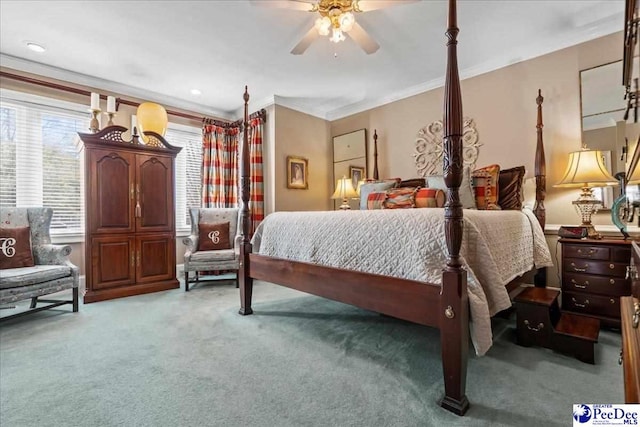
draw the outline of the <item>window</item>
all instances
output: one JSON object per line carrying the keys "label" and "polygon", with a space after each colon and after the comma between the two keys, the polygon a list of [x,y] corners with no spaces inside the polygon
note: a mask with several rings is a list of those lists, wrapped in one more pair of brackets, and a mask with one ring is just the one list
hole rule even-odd
{"label": "window", "polygon": [[175,184],[176,204],[176,225],[177,229],[188,229],[190,226],[190,220],[189,209],[193,207],[201,207],[202,169],[202,130],[198,127],[170,124],[165,136],[169,143],[182,148],[176,159],[176,180]]}
{"label": "window", "polygon": [[54,212],[51,227],[51,234],[80,233],[84,231],[84,218],[82,198],[79,154],[76,148],[77,132],[87,132],[89,119],[85,106],[3,89],[0,93],[0,207],[14,207],[45,206],[53,208]]}

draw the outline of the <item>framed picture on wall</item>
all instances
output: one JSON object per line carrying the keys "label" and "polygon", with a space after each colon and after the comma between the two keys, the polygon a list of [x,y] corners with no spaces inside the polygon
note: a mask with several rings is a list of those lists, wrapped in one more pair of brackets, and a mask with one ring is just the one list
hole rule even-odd
{"label": "framed picture on wall", "polygon": [[365,169],[364,167],[354,166],[349,166],[349,175],[352,181],[352,182],[354,189],[358,189],[358,182],[363,179],[365,178]]}
{"label": "framed picture on wall", "polygon": [[304,158],[295,156],[287,156],[287,188],[292,189],[308,189],[308,160]]}

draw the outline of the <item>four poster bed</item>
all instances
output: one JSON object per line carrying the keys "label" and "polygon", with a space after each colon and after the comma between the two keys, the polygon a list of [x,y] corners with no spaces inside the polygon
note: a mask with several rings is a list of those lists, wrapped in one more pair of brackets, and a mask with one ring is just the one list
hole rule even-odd
{"label": "four poster bed", "polygon": [[[475,270],[470,268],[470,293],[468,287],[467,260],[463,258],[464,250],[463,234],[476,229],[478,217],[495,214],[496,212],[470,212],[464,217],[459,191],[462,180],[462,152],[463,118],[456,49],[458,32],[455,0],[449,0],[448,49],[444,111],[444,180],[448,188],[445,209],[401,209],[396,211],[332,212],[306,213],[301,221],[303,229],[315,222],[320,223],[328,221],[334,229],[336,214],[343,219],[371,217],[374,221],[402,216],[397,222],[406,223],[406,217],[411,217],[410,226],[403,231],[415,235],[437,229],[441,235],[444,227],[443,244],[437,247],[429,247],[433,252],[440,248],[437,280],[433,279],[433,268],[423,275],[363,272],[357,265],[347,268],[302,261],[293,257],[264,255],[264,246],[257,250],[258,244],[265,246],[265,238],[254,239],[255,247],[250,240],[250,221],[249,208],[250,188],[248,134],[244,132],[241,163],[241,233],[239,282],[241,303],[240,315],[252,314],[251,301],[254,280],[263,280],[420,324],[440,328],[445,394],[439,403],[443,408],[462,416],[470,406],[465,393],[470,327],[470,295],[472,318],[474,311]],[[535,164],[536,188],[536,202],[532,221],[538,221],[542,227],[532,227],[530,239],[546,245],[542,231],[545,221],[545,163],[542,136],[542,95],[536,99],[538,106],[537,142]],[[512,211],[506,215],[524,223],[523,229],[530,225],[520,212]],[[544,268],[536,276],[536,285],[544,286]],[[245,130],[248,122],[248,93],[245,88]],[[413,258],[407,262],[412,265],[421,264],[421,260]],[[389,228],[379,221],[376,230]],[[506,248],[510,241],[508,237],[501,237]],[[435,241],[436,237],[427,237],[427,243]],[[332,251],[341,252],[340,245]],[[422,222],[430,223],[422,229]],[[479,244],[479,237],[471,244]],[[507,272],[503,279],[513,272]]]}

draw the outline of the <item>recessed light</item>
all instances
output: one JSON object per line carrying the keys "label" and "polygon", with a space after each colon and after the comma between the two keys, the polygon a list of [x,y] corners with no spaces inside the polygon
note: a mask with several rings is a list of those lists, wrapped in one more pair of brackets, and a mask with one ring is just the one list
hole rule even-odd
{"label": "recessed light", "polygon": [[46,51],[46,49],[42,46],[38,44],[30,42],[28,42],[27,45],[28,48],[33,51],[38,53],[42,53]]}
{"label": "recessed light", "polygon": [[193,95],[197,95],[195,96],[201,95],[201,91],[198,89],[191,89],[190,93]]}

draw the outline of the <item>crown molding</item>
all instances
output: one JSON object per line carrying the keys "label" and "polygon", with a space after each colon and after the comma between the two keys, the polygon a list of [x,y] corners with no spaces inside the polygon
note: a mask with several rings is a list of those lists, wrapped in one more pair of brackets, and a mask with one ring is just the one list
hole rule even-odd
{"label": "crown molding", "polygon": [[0,65],[7,68],[68,82],[97,89],[155,102],[167,106],[218,118],[229,120],[234,120],[232,113],[215,109],[196,103],[185,101],[181,99],[134,87],[72,71],[0,53]]}
{"label": "crown molding", "polygon": [[[598,20],[589,22],[582,27],[566,35],[560,40],[553,38],[549,38],[540,43],[533,46],[526,52],[521,52],[518,58],[507,59],[503,58],[487,61],[479,65],[461,70],[460,79],[467,79],[535,58],[621,31],[620,25],[623,19],[622,14],[616,13]],[[444,77],[442,77],[404,89],[376,98],[344,106],[324,113],[325,120],[333,121],[413,96],[444,86]]]}

